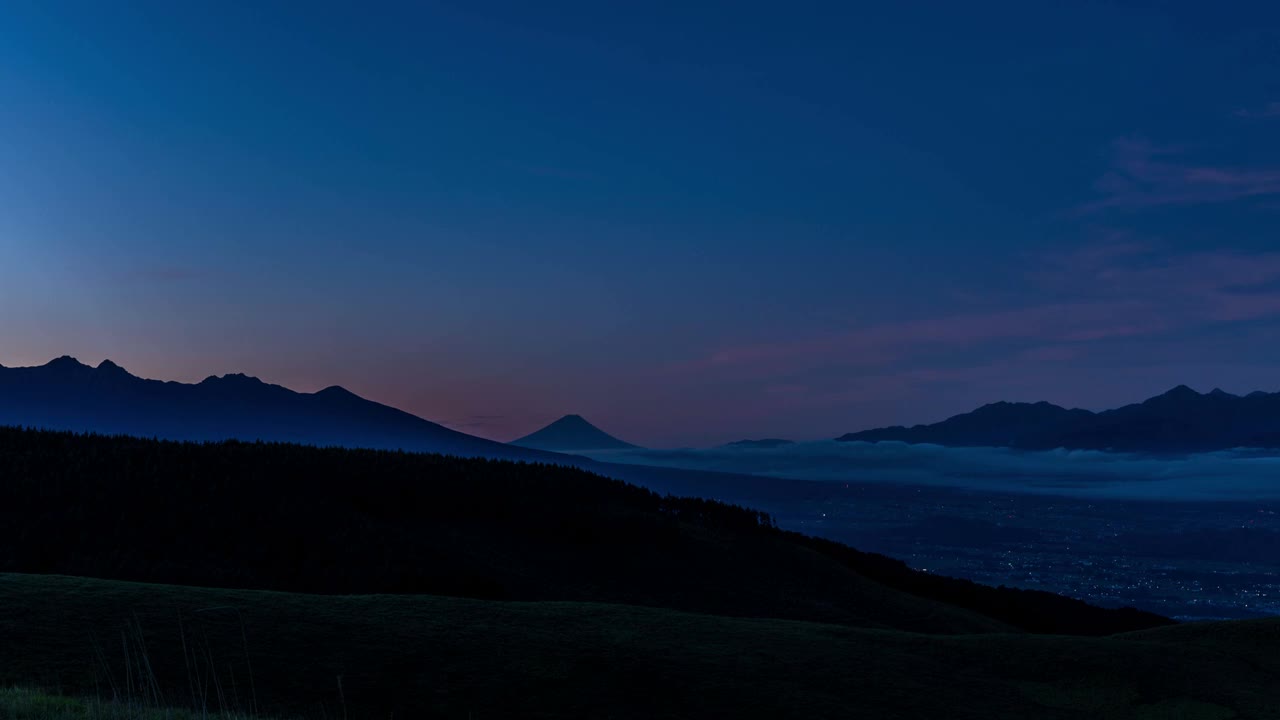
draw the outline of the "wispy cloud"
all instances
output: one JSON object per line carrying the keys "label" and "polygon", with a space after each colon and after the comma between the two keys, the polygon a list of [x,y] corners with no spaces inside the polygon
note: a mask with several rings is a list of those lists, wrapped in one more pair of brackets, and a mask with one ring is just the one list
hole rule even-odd
{"label": "wispy cloud", "polygon": [[1280,118],[1280,102],[1271,102],[1259,108],[1242,108],[1235,111],[1234,115],[1238,117],[1251,119],[1266,118]]}
{"label": "wispy cloud", "polygon": [[845,365],[871,367],[885,365],[901,359],[912,352],[930,346],[969,346],[1009,339],[1073,342],[1149,334],[1163,331],[1168,325],[1157,304],[1143,300],[1107,300],[1060,303],[1012,309],[935,317],[899,323],[876,325],[815,338],[725,348],[684,366],[681,370],[703,370],[719,368],[750,367],[762,376],[790,372],[836,361]]}
{"label": "wispy cloud", "polygon": [[[747,379],[781,378],[820,368],[838,367],[871,375],[896,366],[895,374],[917,373],[909,379],[919,382],[966,378],[975,368],[993,377],[1010,363],[1064,362],[1076,359],[1095,343],[1159,336],[1201,327],[1280,316],[1280,252],[1254,254],[1225,251],[1170,255],[1154,252],[1150,246],[1117,235],[1117,242],[1089,246],[1074,252],[1047,255],[1028,275],[1028,282],[1041,289],[1050,287],[1062,301],[980,312],[943,314],[918,320],[870,325],[819,336],[769,343],[725,347],[673,369],[678,373],[712,372]],[[999,362],[968,367],[954,360],[944,369],[910,370],[913,359],[945,353],[954,357],[963,350],[998,358]]]}
{"label": "wispy cloud", "polygon": [[1103,197],[1078,209],[1081,215],[1114,208],[1131,208],[1218,203],[1248,198],[1280,195],[1280,168],[1247,168],[1197,164],[1186,161],[1183,148],[1159,146],[1142,139],[1125,138],[1114,141],[1112,168],[1095,183],[1095,188]]}

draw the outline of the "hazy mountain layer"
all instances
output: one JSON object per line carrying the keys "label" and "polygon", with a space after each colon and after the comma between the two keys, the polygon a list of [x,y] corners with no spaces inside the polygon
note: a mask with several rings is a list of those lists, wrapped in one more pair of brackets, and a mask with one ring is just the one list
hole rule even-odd
{"label": "hazy mountain layer", "polygon": [[847,434],[837,439],[844,441],[897,441],[955,446],[986,446],[1043,449],[1059,448],[1171,453],[1212,451],[1239,447],[1280,448],[1280,393],[1255,392],[1242,397],[1217,390],[1203,394],[1182,385],[1168,392],[1139,403],[1101,412],[1063,408],[1046,402],[1030,403],[997,402],[934,424],[909,427],[894,426]]}

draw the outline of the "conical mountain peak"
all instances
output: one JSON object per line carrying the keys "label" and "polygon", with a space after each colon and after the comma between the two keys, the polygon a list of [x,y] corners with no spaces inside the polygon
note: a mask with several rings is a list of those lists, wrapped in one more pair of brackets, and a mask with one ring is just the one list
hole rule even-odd
{"label": "conical mountain peak", "polygon": [[340,399],[362,399],[354,393],[339,385],[334,385],[325,388],[314,393],[317,397]]}
{"label": "conical mountain peak", "polygon": [[616,438],[593,425],[579,414],[567,414],[538,431],[511,442],[515,445],[546,450],[565,451],[614,450],[632,448],[636,446]]}

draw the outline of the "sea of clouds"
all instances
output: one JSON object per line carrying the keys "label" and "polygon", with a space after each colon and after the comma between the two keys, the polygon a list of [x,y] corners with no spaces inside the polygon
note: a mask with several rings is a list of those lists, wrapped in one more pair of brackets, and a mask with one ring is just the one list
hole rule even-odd
{"label": "sea of clouds", "polygon": [[1162,456],[1083,450],[1026,451],[1003,448],[953,448],[921,444],[820,441],[769,448],[720,447],[705,449],[650,450],[644,449],[591,453],[592,457],[604,461],[835,482],[875,482],[940,486],[1002,492],[1011,491],[1110,498],[1189,500],[1280,500],[1280,454],[1244,449],[1178,456]]}

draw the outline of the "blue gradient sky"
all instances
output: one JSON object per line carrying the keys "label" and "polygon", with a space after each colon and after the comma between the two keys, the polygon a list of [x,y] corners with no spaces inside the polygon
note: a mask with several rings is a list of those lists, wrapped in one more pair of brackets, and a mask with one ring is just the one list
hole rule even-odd
{"label": "blue gradient sky", "polygon": [[1280,14],[1274,3],[994,3],[494,2],[378,4],[17,2],[0,4],[0,364],[37,364],[66,353],[91,363],[109,357],[140,375],[187,381],[238,370],[305,391],[335,384],[476,434],[507,440],[572,411],[630,440],[653,445],[699,444],[763,435],[818,439],[881,424],[932,421],[992,399],[1039,400],[1096,408],[1140,399],[1180,383],[1238,391],[1280,389]]}

